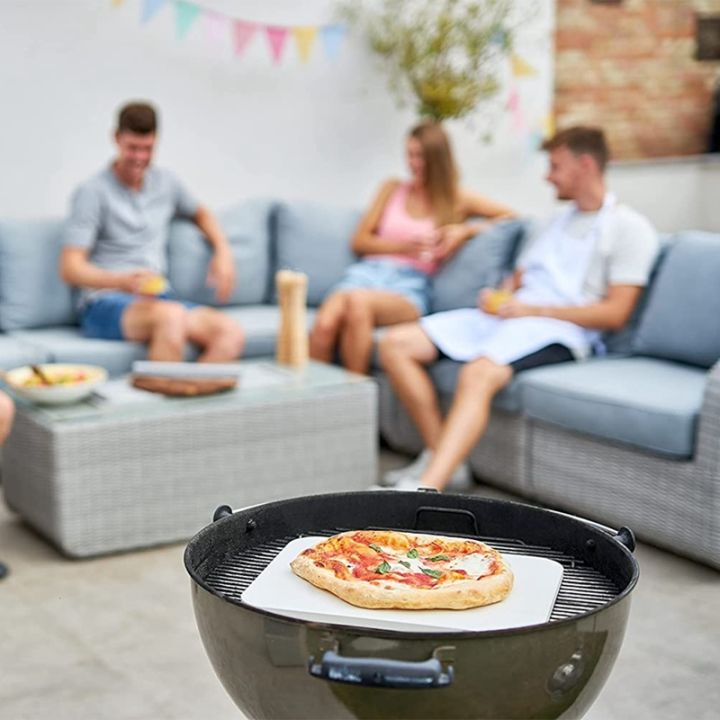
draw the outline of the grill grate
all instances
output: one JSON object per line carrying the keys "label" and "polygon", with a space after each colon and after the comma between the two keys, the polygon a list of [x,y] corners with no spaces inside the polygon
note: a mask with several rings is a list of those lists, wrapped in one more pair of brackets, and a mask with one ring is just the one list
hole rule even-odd
{"label": "grill grate", "polygon": [[[545,558],[559,562],[563,568],[563,578],[549,622],[571,618],[600,608],[612,600],[620,593],[615,583],[599,572],[573,557],[548,547],[527,544],[521,541],[497,538],[478,537],[477,539],[488,544],[507,555],[519,554]],[[220,596],[232,602],[241,602],[242,594],[285,546],[298,536],[287,536],[253,547],[251,555],[241,552],[232,555],[208,574],[205,582]],[[344,531],[342,528],[308,533],[308,535],[323,535],[328,536]]]}

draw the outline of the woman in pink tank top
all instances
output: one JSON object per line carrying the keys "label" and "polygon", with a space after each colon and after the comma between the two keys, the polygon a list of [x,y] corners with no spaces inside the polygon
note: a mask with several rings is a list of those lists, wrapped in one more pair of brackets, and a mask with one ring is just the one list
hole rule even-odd
{"label": "woman in pink tank top", "polygon": [[[373,203],[361,220],[352,240],[352,249],[362,259],[348,268],[343,278],[328,295],[319,309],[310,339],[310,354],[316,361],[333,362],[338,347],[342,364],[350,370],[361,373],[368,372],[373,346],[374,327],[414,321],[429,311],[430,279],[440,266],[470,238],[486,229],[490,222],[514,216],[513,211],[478,194],[459,188],[456,168],[448,138],[440,124],[428,120],[416,126],[409,132],[406,149],[410,181],[389,180],[382,185]],[[475,215],[486,219],[479,222],[466,222]]]}

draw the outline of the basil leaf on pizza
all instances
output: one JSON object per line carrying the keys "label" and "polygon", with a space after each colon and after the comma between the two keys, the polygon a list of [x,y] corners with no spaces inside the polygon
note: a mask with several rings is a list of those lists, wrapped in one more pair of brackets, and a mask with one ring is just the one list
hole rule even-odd
{"label": "basil leaf on pizza", "polygon": [[501,601],[511,592],[514,575],[500,553],[492,547],[476,540],[384,530],[348,531],[325,539],[301,553],[290,565],[298,576],[356,606],[368,608],[413,609],[463,609],[482,606]]}

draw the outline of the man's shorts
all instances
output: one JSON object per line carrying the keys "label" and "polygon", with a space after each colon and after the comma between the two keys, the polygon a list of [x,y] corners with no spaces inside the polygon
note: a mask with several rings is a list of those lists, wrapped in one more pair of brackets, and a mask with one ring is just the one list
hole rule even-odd
{"label": "man's shorts", "polygon": [[411,266],[387,260],[362,260],[348,267],[340,282],[334,286],[333,291],[355,289],[369,289],[396,293],[408,299],[418,310],[421,316],[427,314],[429,306],[430,279],[428,275]]}
{"label": "man's shorts", "polygon": [[[572,361],[576,359],[570,349],[563,345],[558,343],[554,343],[526,356],[517,359],[508,364],[513,370],[514,374],[537,367]],[[438,353],[438,360],[445,359],[451,359],[437,347]]]}
{"label": "man's shorts", "polygon": [[[139,299],[137,295],[121,292],[108,292],[100,294],[87,302],[81,310],[80,324],[84,336],[88,338],[112,340],[123,340],[121,323],[123,314],[127,307]],[[174,301],[179,302],[189,309],[196,308],[198,304],[180,300],[168,293],[156,296],[157,300]]]}

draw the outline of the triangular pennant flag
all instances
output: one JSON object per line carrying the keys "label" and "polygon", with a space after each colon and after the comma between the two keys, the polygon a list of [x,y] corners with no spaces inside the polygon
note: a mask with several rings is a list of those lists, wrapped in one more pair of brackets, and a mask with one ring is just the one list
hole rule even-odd
{"label": "triangular pennant flag", "polygon": [[297,46],[299,56],[302,62],[307,62],[309,59],[313,45],[315,41],[317,33],[317,27],[309,26],[303,27],[295,27],[291,29]]}
{"label": "triangular pennant flag", "polygon": [[200,7],[184,0],[176,0],[175,4],[176,14],[176,34],[179,39],[183,39],[187,34],[200,13]]}
{"label": "triangular pennant flag", "polygon": [[537,70],[520,56],[514,53],[511,58],[512,66],[512,72],[515,77],[532,76],[537,75]]}
{"label": "triangular pennant flag", "polygon": [[203,15],[203,22],[208,38],[213,45],[219,45],[224,39],[227,27],[227,21],[226,17],[217,13],[210,11],[206,11]]}
{"label": "triangular pennant flag", "polygon": [[233,33],[235,53],[237,56],[241,56],[244,52],[247,46],[257,30],[257,25],[246,21],[236,20],[233,24]]}
{"label": "triangular pennant flag", "polygon": [[147,22],[154,17],[164,4],[165,4],[166,0],[143,0],[141,16],[141,22],[143,23]]}
{"label": "triangular pennant flag", "polygon": [[269,43],[272,57],[275,64],[279,64],[281,59],[288,33],[288,29],[285,27],[268,25],[265,28],[266,35]]}
{"label": "triangular pennant flag", "polygon": [[554,117],[552,113],[548,113],[542,120],[542,131],[545,138],[551,138],[555,133],[555,121]]}
{"label": "triangular pennant flag", "polygon": [[334,60],[338,57],[345,33],[345,27],[341,25],[328,25],[321,28],[321,36],[326,56],[329,60]]}

